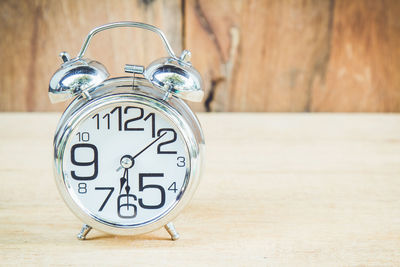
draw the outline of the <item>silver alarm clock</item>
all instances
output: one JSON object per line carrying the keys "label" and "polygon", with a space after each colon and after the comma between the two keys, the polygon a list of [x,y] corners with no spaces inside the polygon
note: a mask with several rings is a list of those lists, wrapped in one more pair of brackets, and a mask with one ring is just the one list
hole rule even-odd
{"label": "silver alarm clock", "polygon": [[[54,170],[57,187],[66,204],[84,224],[78,235],[78,239],[84,239],[92,228],[108,233],[120,235],[137,235],[155,230],[164,226],[175,241],[179,236],[173,225],[172,221],[188,203],[194,193],[199,182],[202,167],[204,144],[204,138],[199,121],[182,99],[190,101],[201,101],[203,94],[202,80],[199,74],[190,64],[190,52],[184,50],[180,57],[176,56],[163,33],[157,27],[137,22],[116,22],[97,27],[89,33],[77,57],[71,59],[67,53],[60,53],[64,62],[50,80],[49,91],[50,100],[54,103],[74,98],[63,114],[57,127],[54,140]],[[118,27],[135,27],[153,31],[161,37],[169,56],[156,60],[146,68],[138,65],[126,65],[124,70],[133,76],[111,78],[102,63],[83,57],[91,39],[97,32]]]}

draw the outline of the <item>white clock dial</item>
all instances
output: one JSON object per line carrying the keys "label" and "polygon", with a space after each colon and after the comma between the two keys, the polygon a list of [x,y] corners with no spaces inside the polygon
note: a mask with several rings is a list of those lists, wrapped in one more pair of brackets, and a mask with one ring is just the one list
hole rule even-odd
{"label": "white clock dial", "polygon": [[78,206],[97,220],[110,225],[122,227],[134,227],[150,223],[162,217],[176,205],[184,191],[190,171],[190,159],[185,141],[179,129],[164,115],[160,112],[141,104],[125,103],[118,103],[102,107],[83,119],[70,135],[65,147],[63,159],[63,171],[64,181],[69,193]]}

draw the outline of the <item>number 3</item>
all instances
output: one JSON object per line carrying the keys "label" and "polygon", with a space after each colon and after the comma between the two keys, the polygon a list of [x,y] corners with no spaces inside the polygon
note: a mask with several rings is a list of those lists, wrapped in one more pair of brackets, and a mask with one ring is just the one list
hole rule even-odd
{"label": "number 3", "polygon": [[184,167],[185,165],[185,157],[179,156],[181,157],[177,157],[178,163],[177,161],[177,166],[180,167]]}

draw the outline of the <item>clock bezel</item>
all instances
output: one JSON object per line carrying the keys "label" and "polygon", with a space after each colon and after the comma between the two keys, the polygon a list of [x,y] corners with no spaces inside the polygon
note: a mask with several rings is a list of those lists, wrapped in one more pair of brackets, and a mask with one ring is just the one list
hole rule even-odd
{"label": "clock bezel", "polygon": [[[182,100],[176,98],[172,101],[164,101],[154,87],[142,80],[137,80],[137,88],[132,90],[132,78],[117,78],[108,80],[96,90],[97,95],[90,100],[78,99],[71,104],[64,113],[57,128],[54,143],[54,170],[57,187],[64,201],[73,213],[86,224],[100,231],[112,234],[121,235],[137,235],[157,230],[172,221],[190,201],[198,185],[200,178],[200,173],[202,166],[202,152],[204,148],[204,140],[200,125],[195,116],[192,112]],[[190,161],[190,171],[185,173],[186,187],[181,198],[174,203],[170,208],[155,219],[135,226],[118,225],[110,223],[96,217],[82,209],[69,192],[63,173],[63,158],[67,142],[73,132],[88,115],[100,109],[113,103],[127,103],[144,105],[161,113],[179,130],[185,144]]]}

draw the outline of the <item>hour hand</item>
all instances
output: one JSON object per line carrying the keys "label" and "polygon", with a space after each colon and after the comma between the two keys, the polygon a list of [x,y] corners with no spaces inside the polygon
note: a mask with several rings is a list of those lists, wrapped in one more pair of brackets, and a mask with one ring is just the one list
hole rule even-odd
{"label": "hour hand", "polygon": [[123,192],[122,191],[122,189],[127,180],[125,177],[121,177],[120,180],[120,192],[119,193]]}
{"label": "hour hand", "polygon": [[120,194],[122,191],[122,189],[125,183],[127,183],[128,179],[128,169],[125,169],[123,175],[124,176],[120,178]]}

